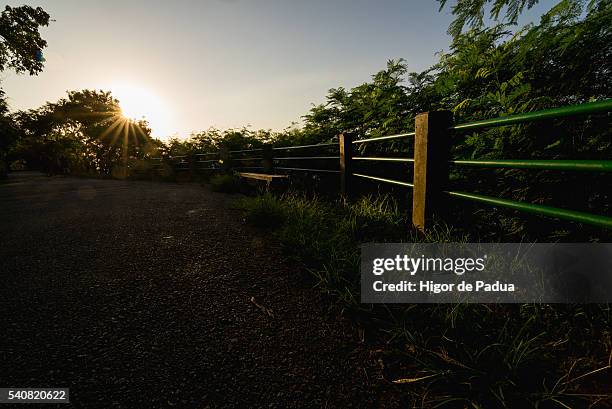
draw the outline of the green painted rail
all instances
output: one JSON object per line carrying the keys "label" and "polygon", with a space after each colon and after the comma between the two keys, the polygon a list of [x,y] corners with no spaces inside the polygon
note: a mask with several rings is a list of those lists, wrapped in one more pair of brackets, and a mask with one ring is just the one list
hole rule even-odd
{"label": "green painted rail", "polygon": [[456,125],[449,129],[465,131],[489,127],[494,127],[510,125],[521,123],[560,118],[572,116],[600,113],[612,111],[612,98],[607,100],[544,110],[502,117]]}
{"label": "green painted rail", "polygon": [[551,170],[574,171],[607,172],[612,172],[612,160],[520,160],[515,159],[511,160],[453,160],[449,162],[454,165],[493,168],[533,169]]}
{"label": "green painted rail", "polygon": [[598,215],[577,211],[536,204],[527,203],[463,192],[449,191],[444,191],[450,196],[472,201],[489,204],[490,205],[503,207],[532,214],[545,216],[577,222],[593,225],[599,227],[609,228],[612,229],[612,217]]}

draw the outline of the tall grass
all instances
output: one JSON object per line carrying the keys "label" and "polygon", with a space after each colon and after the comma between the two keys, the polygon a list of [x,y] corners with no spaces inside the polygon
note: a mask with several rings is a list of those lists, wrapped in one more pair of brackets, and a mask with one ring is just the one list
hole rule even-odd
{"label": "tall grass", "polygon": [[351,203],[341,201],[333,203],[292,193],[279,197],[268,194],[243,199],[238,206],[245,211],[247,221],[272,231],[285,246],[288,256],[298,258],[306,264],[320,290],[336,299],[336,305],[354,318],[365,338],[381,354],[382,374],[388,381],[401,381],[396,386],[409,404],[414,406],[491,408],[504,407],[585,407],[594,402],[600,403],[612,398],[610,361],[612,346],[612,314],[609,305],[539,305],[477,304],[375,305],[359,304],[359,244],[365,242],[465,242],[470,238],[439,222],[424,236],[415,233],[411,228],[407,215],[400,212],[395,201],[389,197],[366,197]]}

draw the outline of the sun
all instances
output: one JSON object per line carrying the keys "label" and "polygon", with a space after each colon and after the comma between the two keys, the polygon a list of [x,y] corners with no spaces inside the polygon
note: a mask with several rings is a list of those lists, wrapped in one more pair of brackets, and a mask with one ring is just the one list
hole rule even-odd
{"label": "sun", "polygon": [[171,116],[169,110],[162,100],[156,94],[145,88],[129,84],[117,84],[110,87],[113,96],[119,100],[119,104],[121,108],[123,116],[130,119],[137,120],[143,119],[147,120],[151,128],[153,136],[158,137],[165,137],[171,135]]}

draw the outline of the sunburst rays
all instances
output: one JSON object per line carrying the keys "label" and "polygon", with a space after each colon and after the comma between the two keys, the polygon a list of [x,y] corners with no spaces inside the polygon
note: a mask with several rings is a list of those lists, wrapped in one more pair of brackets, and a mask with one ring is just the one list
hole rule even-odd
{"label": "sunburst rays", "polygon": [[[112,94],[116,98],[124,116],[138,121],[143,118],[147,118],[148,126],[153,134],[159,137],[164,137],[170,134],[171,122],[171,111],[163,99],[158,96],[151,88],[142,86],[136,83],[117,82],[108,86]],[[138,130],[135,135],[139,135]]]}
{"label": "sunburst rays", "polygon": [[130,140],[133,139],[135,145],[139,145],[140,140],[143,140],[147,138],[147,134],[143,130],[140,124],[136,121],[125,117],[119,112],[108,118],[103,121],[109,124],[107,128],[100,134],[100,140],[104,140],[110,138],[110,147],[114,146],[118,141],[120,137],[125,148],[129,145]]}
{"label": "sunburst rays", "polygon": [[149,137],[138,121],[125,117],[120,110],[111,115],[101,115],[106,117],[99,122],[99,126],[105,128],[100,134],[98,139],[105,144],[111,149],[116,146],[121,146],[121,152],[123,167],[117,172],[116,176],[123,178],[127,177],[128,173],[128,162],[131,141],[133,146],[146,145],[146,141]]}

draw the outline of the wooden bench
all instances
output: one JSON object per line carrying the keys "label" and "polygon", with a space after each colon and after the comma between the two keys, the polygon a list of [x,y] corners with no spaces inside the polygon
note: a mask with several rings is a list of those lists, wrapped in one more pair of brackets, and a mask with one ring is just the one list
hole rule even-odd
{"label": "wooden bench", "polygon": [[288,180],[289,176],[287,175],[267,174],[257,173],[243,172],[239,172],[238,174],[240,178],[264,181],[266,185],[266,190],[270,190],[269,189],[272,183],[275,183],[275,181],[279,181]]}

